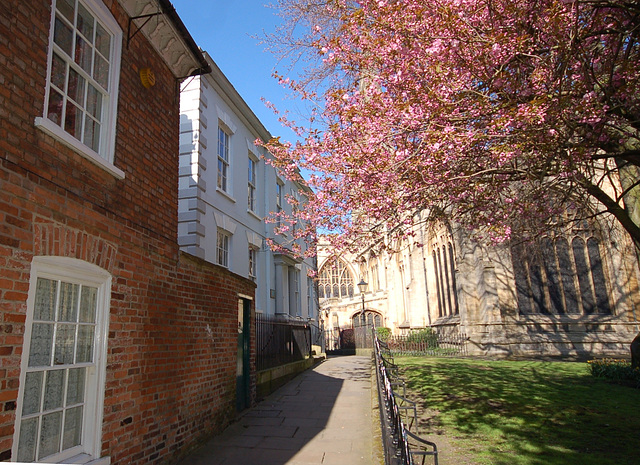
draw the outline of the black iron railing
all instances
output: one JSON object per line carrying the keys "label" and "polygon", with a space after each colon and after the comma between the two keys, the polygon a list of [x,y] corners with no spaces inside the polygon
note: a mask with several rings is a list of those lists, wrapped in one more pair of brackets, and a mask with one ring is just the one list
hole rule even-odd
{"label": "black iron railing", "polygon": [[[416,404],[406,398],[406,392],[405,383],[400,376],[398,367],[393,360],[393,355],[387,344],[378,340],[374,330],[372,334],[374,349],[382,431],[386,465],[424,465],[427,458],[432,458],[434,465],[438,465],[438,453],[436,444],[420,437],[418,433],[418,421]],[[403,388],[403,396],[396,394],[395,389]]]}
{"label": "black iron railing", "polygon": [[258,371],[301,360],[310,356],[312,347],[312,329],[310,324],[303,321],[279,319],[256,314],[256,342],[257,346],[256,359],[256,367]]}

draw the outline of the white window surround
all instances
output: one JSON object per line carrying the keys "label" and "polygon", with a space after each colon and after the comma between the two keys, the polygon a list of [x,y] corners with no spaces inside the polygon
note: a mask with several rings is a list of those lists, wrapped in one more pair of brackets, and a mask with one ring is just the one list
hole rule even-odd
{"label": "white window surround", "polygon": [[249,277],[255,279],[257,275],[257,259],[258,249],[250,245],[248,249],[249,260],[248,273]]}
{"label": "white window surround", "polygon": [[232,235],[235,234],[236,229],[238,225],[231,217],[220,212],[214,212],[214,217],[216,222],[216,226],[220,229],[222,229]]}
{"label": "white window surround", "polygon": [[217,182],[216,184],[217,190],[228,194],[231,190],[231,144],[230,140],[232,136],[229,132],[223,125],[218,125],[218,132],[217,155]]}
{"label": "white window surround", "polygon": [[52,0],[52,10],[49,37],[48,61],[43,110],[43,117],[36,117],[34,122],[35,126],[69,147],[80,155],[104,169],[118,179],[124,179],[125,173],[113,164],[115,148],[118,93],[122,40],[122,30],[117,22],[103,2],[94,0],[78,0],[91,14],[111,36],[109,55],[108,90],[106,100],[102,104],[102,128],[100,132],[100,144],[97,152],[67,132],[59,125],[47,118],[47,114],[51,89],[51,79],[54,49],[58,55],[66,55],[54,41],[54,32],[56,20],[56,4],[57,0]]}
{"label": "white window surround", "polygon": [[247,211],[257,216],[258,205],[257,174],[257,167],[258,161],[254,155],[249,151],[248,160],[248,180],[247,178],[248,186],[248,198]]}
{"label": "white window surround", "polygon": [[54,455],[43,457],[49,463],[70,463],[98,465],[109,465],[110,457],[100,457],[102,445],[102,426],[106,369],[106,358],[111,287],[111,275],[106,271],[85,261],[64,257],[40,256],[32,260],[29,290],[27,301],[27,312],[20,378],[12,456],[17,459],[22,414],[23,410],[27,372],[38,372],[37,367],[29,367],[29,363],[36,297],[36,290],[38,279],[50,280],[93,287],[97,289],[96,300],[96,316],[92,358],[93,362],[83,363],[76,365],[61,365],[71,369],[75,366],[87,368],[87,375],[84,385],[84,410],[82,428],[82,441],[80,445],[68,449]]}
{"label": "white window surround", "polygon": [[221,266],[228,268],[229,266],[229,260],[230,248],[231,236],[228,232],[221,228],[218,228],[217,232],[216,247],[216,263]]}

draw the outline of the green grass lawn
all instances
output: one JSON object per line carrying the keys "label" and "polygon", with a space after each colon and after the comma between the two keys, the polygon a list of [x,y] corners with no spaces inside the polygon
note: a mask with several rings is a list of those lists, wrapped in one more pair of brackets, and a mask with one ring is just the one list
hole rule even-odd
{"label": "green grass lawn", "polygon": [[640,465],[640,389],[611,383],[591,376],[586,363],[515,361],[499,361],[414,357],[398,357],[394,360],[400,366],[408,387],[407,397],[417,402],[423,418],[420,423],[420,435],[438,443],[438,432],[446,434],[449,441],[475,464],[507,465],[626,465]]}

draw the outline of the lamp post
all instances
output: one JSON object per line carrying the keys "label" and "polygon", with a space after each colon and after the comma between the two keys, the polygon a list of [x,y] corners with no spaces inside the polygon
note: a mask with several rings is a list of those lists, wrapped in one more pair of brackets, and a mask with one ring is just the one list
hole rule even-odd
{"label": "lamp post", "polygon": [[362,304],[361,317],[361,324],[366,323],[365,318],[365,293],[368,285],[367,281],[366,283],[362,277],[361,280],[357,285],[361,293]]}

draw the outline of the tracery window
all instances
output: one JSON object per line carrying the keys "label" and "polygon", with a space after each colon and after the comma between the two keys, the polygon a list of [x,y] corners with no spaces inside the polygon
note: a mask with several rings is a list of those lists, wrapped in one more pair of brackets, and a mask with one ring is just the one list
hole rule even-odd
{"label": "tracery window", "polygon": [[459,309],[456,288],[456,282],[453,244],[450,241],[444,244],[434,246],[432,253],[432,257],[435,279],[438,308],[438,316],[440,317],[459,314]]}
{"label": "tracery window", "polygon": [[336,258],[332,258],[324,264],[319,274],[319,298],[352,298],[354,294],[354,278],[344,263]]}
{"label": "tracery window", "polygon": [[612,313],[599,241],[595,237],[584,238],[576,235],[569,244],[567,237],[560,237],[553,240],[549,237],[541,239],[538,254],[526,254],[522,246],[512,247],[512,256],[519,310],[520,314],[608,314]]}

